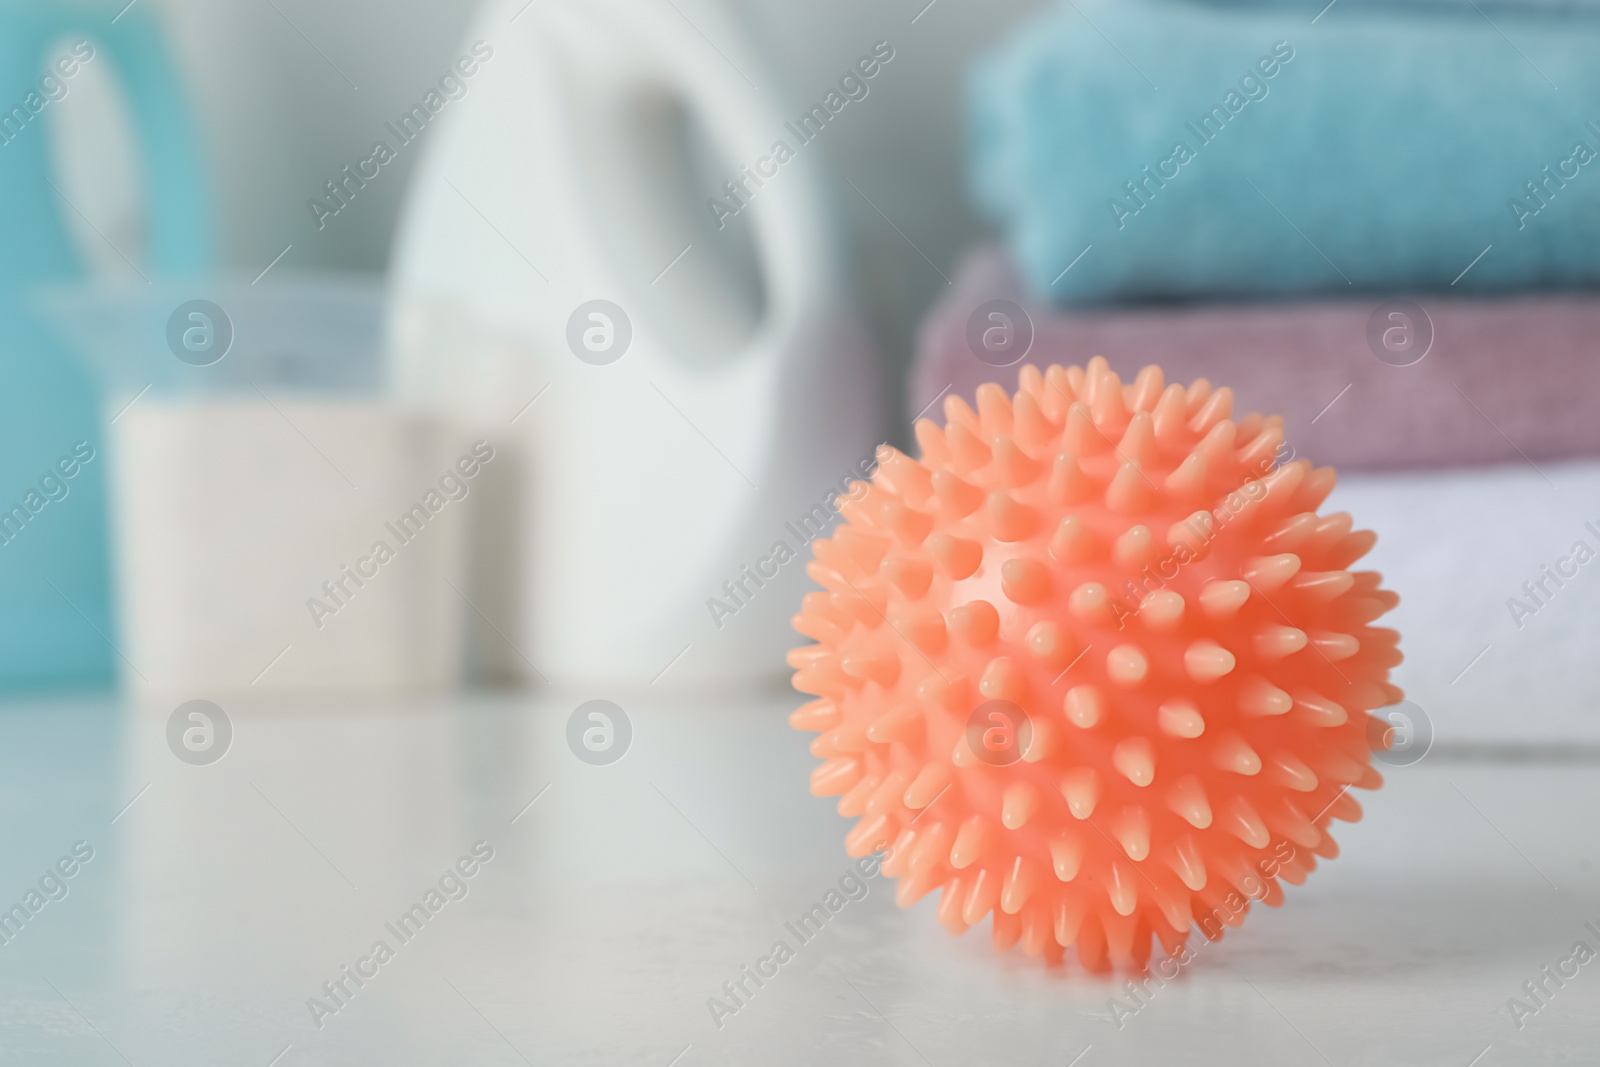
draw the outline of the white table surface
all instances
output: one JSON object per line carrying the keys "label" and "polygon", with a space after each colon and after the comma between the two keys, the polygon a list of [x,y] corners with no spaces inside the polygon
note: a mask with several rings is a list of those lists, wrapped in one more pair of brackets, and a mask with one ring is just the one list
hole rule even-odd
{"label": "white table surface", "polygon": [[[793,697],[768,693],[705,704],[619,697],[636,731],[629,752],[610,767],[582,764],[565,745],[566,717],[588,695],[226,705],[236,732],[226,757],[205,768],[182,764],[165,746],[166,705],[141,711],[107,699],[41,700],[0,707],[0,907],[7,907],[80,839],[96,854],[0,952],[0,1063],[150,1066],[368,1064],[783,1065],[796,1064],[1396,1064],[1453,1067],[1600,1062],[1600,961],[1583,968],[1519,1031],[1505,1004],[1528,981],[1600,926],[1600,765],[1579,757],[1494,761],[1437,751],[1362,798],[1368,818],[1338,835],[1345,853],[1201,956],[1119,1029],[1107,1005],[1121,984],[990,952],[986,926],[954,940],[933,921],[934,896],[902,913],[883,879],[842,911],[719,1030],[705,1003],[845,873],[844,820],[806,790],[809,738],[786,727]],[[306,1002],[386,931],[477,840],[490,842],[495,857],[318,1030]]]}

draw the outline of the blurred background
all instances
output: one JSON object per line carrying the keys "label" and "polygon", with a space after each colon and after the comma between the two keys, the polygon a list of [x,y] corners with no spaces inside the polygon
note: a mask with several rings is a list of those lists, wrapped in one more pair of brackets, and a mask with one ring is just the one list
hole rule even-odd
{"label": "blurred background", "polygon": [[[1528,1020],[1506,1003],[1600,917],[1594,867],[1600,606],[1587,565],[1600,551],[1600,300],[1600,14],[1588,0],[880,0],[445,0],[0,2],[0,792],[0,905],[57,871],[65,890],[0,939],[0,1048],[26,1063],[410,1063],[452,1052],[473,1063],[943,1062],[1142,1062],[1202,1045],[1210,1062],[1587,1062],[1600,979],[1580,975]],[[839,936],[723,1033],[701,1003],[792,913],[847,870],[832,806],[805,795],[806,739],[787,729],[789,621],[808,589],[807,547],[885,442],[914,452],[913,422],[1028,364],[1082,364],[1099,355],[1128,381],[1145,364],[1234,388],[1238,412],[1282,413],[1294,455],[1341,471],[1331,505],[1381,535],[1369,562],[1402,597],[1393,779],[1297,923],[1287,908],[1125,1035],[1092,979],[1044,977],[928,936],[878,889]],[[463,855],[483,873],[439,918],[458,926],[339,995],[322,987]],[[1384,1020],[1351,1034],[1339,1009]]]}
{"label": "blurred background", "polygon": [[[882,440],[909,441],[904,381],[921,317],[984,227],[967,194],[959,116],[964,57],[998,32],[990,14],[959,10],[908,57],[884,36],[901,14],[847,8],[799,14],[780,5],[740,5],[714,16],[735,26],[733,43],[712,43],[667,7],[665,30],[697,41],[693,55],[626,38],[610,56],[588,57],[581,17],[533,12],[500,25],[471,5],[437,5],[382,18],[358,5],[313,13],[270,4],[235,9],[138,6],[116,23],[151,53],[151,115],[126,84],[112,45],[63,82],[23,146],[54,271],[18,267],[16,300],[34,310],[86,428],[178,395],[269,413],[280,430],[299,436],[271,407],[371,401],[503,434],[545,433],[509,420],[571,367],[538,365],[587,299],[613,298],[638,322],[659,375],[682,374],[683,391],[643,397],[653,406],[616,412],[594,430],[621,452],[644,453],[633,434],[705,434],[751,470],[736,474],[713,450],[646,504],[614,475],[612,457],[535,479],[550,509],[512,489],[516,451],[492,475],[507,483],[478,529],[506,557],[468,610],[464,651],[476,678],[535,677],[488,621],[507,636],[561,616],[560,605],[542,610],[504,590],[504,576],[529,570],[509,543],[519,525],[549,515],[548,537],[606,538],[580,571],[625,569],[641,543],[661,543],[620,578],[592,622],[603,630],[636,611],[640,574],[656,574],[681,543],[639,528],[637,513],[715,529],[676,577],[684,583],[649,606],[640,652],[679,651],[653,639],[701,628],[705,598]],[[108,458],[87,469],[58,596],[24,565],[15,582],[64,629],[106,635],[126,624],[112,617]],[[209,297],[230,318],[265,315],[260,330],[235,329],[232,362],[196,371],[172,358],[164,339],[168,318],[185,300]],[[107,683],[123,665],[105,639],[66,647],[29,626],[36,643],[4,671],[19,686]],[[688,658],[685,672],[713,679],[730,669],[773,676],[772,661],[754,667],[740,647],[756,642],[770,655],[804,580],[769,598],[722,652]],[[895,79],[852,75],[871,99],[806,146],[785,129],[885,44]],[[744,219],[707,210],[783,137],[804,151]],[[367,532],[274,575],[317,591]],[[780,414],[794,425],[777,426],[777,389],[837,392],[815,407]],[[346,479],[302,440],[302,448],[322,468],[295,492],[350,489]],[[340,319],[346,335],[300,330],[305,299]],[[574,374],[571,391],[605,396],[623,375]],[[575,675],[614,674],[631,655],[585,656]],[[761,487],[744,499],[695,500],[678,490],[709,474],[716,497]],[[54,461],[32,425],[18,471]],[[69,49],[68,32],[35,15],[35,42]],[[282,617],[262,666],[309,620]],[[40,274],[93,283],[94,295],[49,290]],[[121,611],[151,560],[128,561]],[[228,567],[234,578],[267,581],[259,559]],[[549,406],[591,424],[580,397]],[[401,120],[432,91],[442,111]],[[303,497],[291,506],[300,532],[316,505]],[[758,88],[727,54],[761,66]],[[802,360],[801,341],[828,347],[823,359]],[[209,664],[218,684],[250,684]],[[230,481],[237,458],[208,467]],[[282,395],[254,388],[274,376]]]}

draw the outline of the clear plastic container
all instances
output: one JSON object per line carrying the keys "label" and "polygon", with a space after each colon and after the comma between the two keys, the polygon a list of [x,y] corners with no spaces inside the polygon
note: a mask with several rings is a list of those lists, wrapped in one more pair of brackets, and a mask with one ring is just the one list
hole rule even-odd
{"label": "clear plastic container", "polygon": [[433,418],[388,401],[383,386],[383,293],[377,280],[317,276],[206,285],[59,289],[40,295],[45,314],[78,349],[105,384],[119,634],[115,637],[127,685],[185,697],[236,691],[384,690],[452,685],[461,673],[462,543],[472,483]]}

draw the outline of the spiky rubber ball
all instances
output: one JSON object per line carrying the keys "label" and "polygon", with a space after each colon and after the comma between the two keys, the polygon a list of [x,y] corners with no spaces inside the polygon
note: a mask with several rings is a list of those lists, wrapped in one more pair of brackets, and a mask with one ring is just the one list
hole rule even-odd
{"label": "spiky rubber ball", "polygon": [[846,839],[852,857],[880,851],[902,908],[939,889],[938,920],[956,934],[992,915],[993,944],[1059,962],[1069,946],[1088,970],[1144,967],[1155,943],[1178,956],[1193,928],[1212,940],[1242,920],[1252,902],[1282,903],[1281,881],[1301,884],[1317,860],[1337,855],[1329,824],[1361,817],[1349,788],[1377,788],[1368,712],[1401,699],[1387,672],[1401,660],[1396,632],[1370,625],[1398,602],[1375,572],[1349,570],[1376,540],[1344,514],[1318,514],[1336,473],[1291,457],[1279,417],[1231,418],[1232,391],[1205,382],[1166,385],[1153,365],[1125,385],[1099,357],[1083,367],[1022,368],[1015,398],[993,383],[976,391],[977,412],[957,397],[946,400],[947,426],[919,420],[920,461],[885,446],[870,482],[856,483],[839,506],[845,522],[815,545],[808,572],[825,590],[807,595],[793,626],[816,643],[790,652],[795,688],[817,697],[791,715],[792,726],[815,733],[812,793],[838,797],[838,812],[858,820]]}

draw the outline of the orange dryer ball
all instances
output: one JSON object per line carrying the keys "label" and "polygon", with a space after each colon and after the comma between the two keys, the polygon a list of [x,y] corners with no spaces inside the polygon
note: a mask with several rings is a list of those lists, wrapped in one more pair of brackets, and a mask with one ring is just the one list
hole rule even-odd
{"label": "orange dryer ball", "polygon": [[1193,925],[1211,940],[1241,921],[1252,901],[1281,904],[1280,879],[1300,885],[1319,857],[1336,856],[1329,823],[1361,817],[1349,787],[1377,788],[1367,712],[1402,698],[1386,677],[1401,658],[1397,633],[1370,624],[1399,601],[1374,572],[1349,570],[1376,540],[1343,513],[1318,514],[1336,473],[1290,457],[1279,416],[1232,419],[1230,389],[1166,384],[1154,365],[1125,385],[1099,357],[1083,367],[1022,368],[1015,398],[993,383],[976,391],[977,412],[955,397],[945,401],[946,427],[919,420],[920,461],[885,446],[870,484],[855,482],[839,508],[846,521],[815,545],[808,572],[826,591],[807,594],[794,628],[818,643],[791,651],[795,688],[818,697],[791,715],[792,726],[815,733],[812,793],[837,797],[840,814],[858,819],[846,842],[852,857],[880,851],[902,908],[940,888],[937,919],[956,934],[992,915],[993,943],[1058,962],[1069,945],[1089,970],[1145,966],[1155,937],[1168,955],[1179,954]]}

